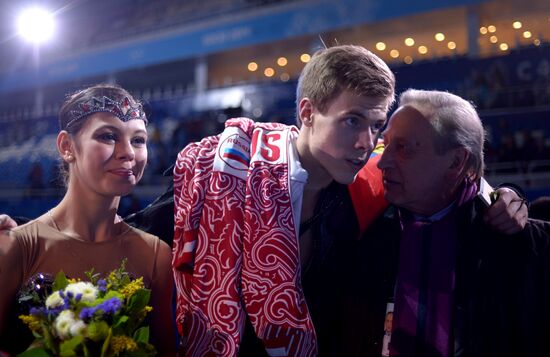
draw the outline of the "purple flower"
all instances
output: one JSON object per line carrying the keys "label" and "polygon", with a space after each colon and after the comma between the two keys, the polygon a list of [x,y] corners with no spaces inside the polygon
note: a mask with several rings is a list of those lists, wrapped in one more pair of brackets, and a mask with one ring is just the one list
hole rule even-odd
{"label": "purple flower", "polygon": [[106,291],[107,283],[105,279],[99,279],[97,282],[97,284],[99,291],[104,292]]}
{"label": "purple flower", "polygon": [[80,313],[79,315],[80,319],[84,320],[85,322],[89,322],[93,317],[96,311],[96,308],[94,307],[90,308],[83,308]]}
{"label": "purple flower", "polygon": [[64,306],[61,306],[53,308],[39,307],[34,307],[30,309],[29,313],[34,316],[50,318],[55,317],[60,314],[60,312],[66,309],[66,307]]}
{"label": "purple flower", "polygon": [[70,306],[70,300],[73,295],[71,292],[67,293],[66,294],[63,290],[59,290],[59,295],[63,300],[64,302],[62,306],[61,305],[62,309],[68,309]]}
{"label": "purple flower", "polygon": [[82,309],[79,316],[81,319],[87,322],[93,318],[96,313],[100,313],[102,317],[111,317],[121,309],[122,305],[122,301],[117,297],[113,297],[96,306]]}
{"label": "purple flower", "polygon": [[46,309],[42,307],[36,308],[37,307],[32,307],[29,312],[30,312],[31,315],[36,316],[44,315],[45,310]]}
{"label": "purple flower", "polygon": [[101,304],[99,305],[104,312],[106,314],[110,315],[114,315],[122,306],[122,302],[118,297],[114,297],[112,298],[107,300]]}

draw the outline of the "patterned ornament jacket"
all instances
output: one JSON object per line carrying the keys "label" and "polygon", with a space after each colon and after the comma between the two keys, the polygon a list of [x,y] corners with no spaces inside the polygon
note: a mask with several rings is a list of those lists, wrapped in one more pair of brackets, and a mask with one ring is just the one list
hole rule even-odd
{"label": "patterned ornament jacket", "polygon": [[257,336],[262,340],[268,354],[280,356],[314,356],[317,352],[316,336],[301,286],[299,248],[296,227],[292,210],[289,179],[289,147],[298,134],[297,128],[275,123],[256,123],[246,117],[228,120],[223,133],[189,145],[179,153],[174,170],[175,230],[173,248],[173,263],[177,294],[177,322],[182,338],[183,352],[188,356],[236,356],[246,316],[250,319]]}

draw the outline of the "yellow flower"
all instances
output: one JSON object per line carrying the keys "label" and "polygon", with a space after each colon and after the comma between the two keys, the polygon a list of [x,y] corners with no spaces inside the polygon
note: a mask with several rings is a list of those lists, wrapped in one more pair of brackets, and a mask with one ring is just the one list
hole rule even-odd
{"label": "yellow flower", "polygon": [[33,331],[40,331],[41,327],[40,318],[32,315],[20,315],[19,318],[20,319]]}
{"label": "yellow flower", "polygon": [[117,276],[115,271],[111,271],[108,276],[106,280],[107,282],[107,287],[106,285],[107,290],[113,289],[111,288],[114,286],[116,286],[117,280],[118,282]]}
{"label": "yellow flower", "polygon": [[145,306],[143,309],[138,312],[137,311],[136,317],[139,319],[144,319],[147,315],[149,313],[154,309],[150,306]]}
{"label": "yellow flower", "polygon": [[127,298],[133,295],[137,290],[142,289],[144,288],[143,279],[142,277],[139,278],[129,283],[120,290],[120,294],[121,293]]}
{"label": "yellow flower", "polygon": [[134,340],[126,336],[118,335],[116,335],[111,337],[111,348],[114,355],[117,356],[123,352],[126,351],[133,351],[137,350],[138,346]]}

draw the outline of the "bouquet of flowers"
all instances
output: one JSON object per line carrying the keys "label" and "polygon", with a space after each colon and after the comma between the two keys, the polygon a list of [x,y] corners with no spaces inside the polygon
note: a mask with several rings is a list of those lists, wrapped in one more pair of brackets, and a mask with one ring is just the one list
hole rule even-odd
{"label": "bouquet of flowers", "polygon": [[78,281],[67,278],[63,272],[58,273],[49,292],[44,294],[43,286],[36,284],[20,293],[19,302],[32,306],[28,314],[18,316],[31,330],[36,339],[31,348],[20,355],[25,357],[54,356],[153,356],[157,352],[149,342],[149,327],[143,324],[145,316],[153,309],[148,304],[150,296],[150,290],[144,288],[143,278],[131,279],[125,268],[125,260],[120,267],[102,278],[92,270],[86,273],[89,281]]}

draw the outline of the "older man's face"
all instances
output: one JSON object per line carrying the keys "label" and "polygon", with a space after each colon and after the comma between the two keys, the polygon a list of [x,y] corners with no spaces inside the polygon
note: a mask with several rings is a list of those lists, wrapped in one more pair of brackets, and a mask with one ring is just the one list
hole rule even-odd
{"label": "older man's face", "polygon": [[442,154],[436,153],[434,145],[435,132],[425,117],[414,108],[405,106],[398,109],[393,115],[383,135],[386,148],[378,164],[383,173],[383,181],[386,199],[393,204],[419,214],[432,215],[450,204],[449,197],[452,185],[446,179],[446,175],[453,162],[453,152]]}

